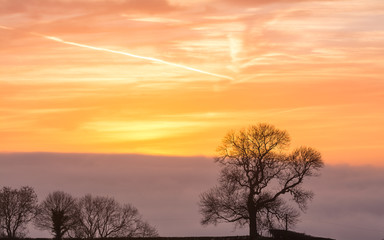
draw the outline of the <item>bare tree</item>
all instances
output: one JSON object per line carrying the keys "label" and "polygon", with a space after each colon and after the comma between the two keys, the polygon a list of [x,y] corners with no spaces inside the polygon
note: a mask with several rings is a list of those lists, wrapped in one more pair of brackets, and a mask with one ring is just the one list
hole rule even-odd
{"label": "bare tree", "polygon": [[30,222],[35,215],[37,204],[37,196],[35,193],[33,188],[26,186],[24,186],[19,189],[13,189],[9,187],[3,187],[0,191],[0,233],[2,232],[9,238],[24,237],[27,223]]}
{"label": "bare tree", "polygon": [[[249,225],[250,236],[253,240],[258,236],[260,230],[272,227],[276,223],[288,222],[294,224],[299,214],[299,210],[305,210],[307,203],[314,195],[311,191],[304,190],[301,186],[306,177],[317,175],[317,171],[324,166],[320,153],[311,148],[301,147],[288,154],[284,152],[290,143],[290,137],[286,131],[280,130],[271,125],[265,124],[261,124],[236,132],[231,132],[227,134],[218,150],[218,155],[215,160],[222,167],[217,186],[200,195],[200,211],[203,215],[202,224],[216,224],[222,222],[233,222],[240,226]],[[297,204],[298,209],[287,204],[292,201]]]}
{"label": "bare tree", "polygon": [[149,224],[148,222],[141,220],[143,221],[138,222],[136,227],[137,229],[134,235],[134,236],[139,238],[148,237],[158,237],[159,235],[157,229]]}
{"label": "bare tree", "polygon": [[122,205],[112,198],[108,197],[102,197],[98,196],[94,197],[90,195],[87,195],[79,200],[80,220],[80,224],[75,235],[89,238],[102,237],[100,238],[115,237],[134,237],[157,236],[157,230],[142,220],[137,209],[129,204]]}
{"label": "bare tree", "polygon": [[90,195],[86,195],[86,196],[80,199],[79,202],[79,223],[80,223],[75,230],[74,235],[74,236],[78,237],[89,238],[93,239],[93,238],[97,237],[98,221],[99,216],[100,214],[98,201],[95,198]]}
{"label": "bare tree", "polygon": [[39,206],[39,210],[37,215],[35,219],[35,224],[39,229],[44,230],[49,230],[55,237],[55,239],[61,239],[71,230],[75,228],[79,224],[78,219],[78,209],[76,200],[70,194],[60,191],[55,191],[57,192],[50,193],[47,197]]}

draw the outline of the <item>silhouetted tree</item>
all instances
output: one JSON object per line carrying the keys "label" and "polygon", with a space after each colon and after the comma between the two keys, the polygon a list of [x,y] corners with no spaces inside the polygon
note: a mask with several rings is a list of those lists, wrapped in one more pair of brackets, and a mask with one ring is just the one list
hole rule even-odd
{"label": "silhouetted tree", "polygon": [[93,238],[97,237],[98,222],[99,214],[99,205],[97,201],[90,195],[86,195],[86,196],[79,200],[79,225],[74,230],[72,234],[76,237],[87,238]]}
{"label": "silhouetted tree", "polygon": [[319,152],[311,148],[301,147],[288,154],[284,153],[290,142],[290,137],[286,131],[280,130],[271,125],[265,124],[260,124],[237,132],[231,132],[227,134],[218,150],[218,156],[214,159],[222,166],[220,176],[218,180],[219,184],[200,196],[200,211],[203,215],[202,224],[216,224],[220,222],[233,222],[241,226],[248,224],[251,238],[256,239],[260,230],[272,227],[274,223],[284,222],[287,218],[293,224],[296,220],[299,213],[297,209],[287,204],[291,199],[298,205],[299,209],[304,210],[308,201],[314,194],[310,191],[304,190],[301,186],[305,177],[316,175],[317,171],[324,166]]}
{"label": "silhouetted tree", "polygon": [[147,222],[142,220],[137,223],[137,229],[134,235],[135,236],[140,238],[147,237],[158,237],[159,235],[157,229],[153,226],[152,226]]}
{"label": "silhouetted tree", "polygon": [[75,228],[79,225],[78,218],[78,208],[76,200],[70,194],[60,191],[55,191],[57,192],[50,193],[44,201],[40,204],[38,209],[38,213],[35,219],[35,224],[39,229],[44,230],[49,230],[54,235],[55,239],[61,239],[71,230]]}
{"label": "silhouetted tree", "polygon": [[26,186],[24,186],[19,189],[13,189],[9,187],[3,187],[0,191],[0,233],[5,235],[6,237],[11,238],[24,237],[27,223],[30,222],[35,215],[36,211],[37,203],[37,196],[35,193],[33,188]]}
{"label": "silhouetted tree", "polygon": [[129,204],[122,205],[112,198],[108,197],[102,197],[98,196],[94,197],[91,195],[87,195],[79,200],[80,220],[79,218],[80,225],[75,230],[74,235],[87,238],[92,238],[99,237],[103,238],[112,237],[153,237],[158,235],[156,229],[152,227],[147,223],[142,220],[137,209]]}

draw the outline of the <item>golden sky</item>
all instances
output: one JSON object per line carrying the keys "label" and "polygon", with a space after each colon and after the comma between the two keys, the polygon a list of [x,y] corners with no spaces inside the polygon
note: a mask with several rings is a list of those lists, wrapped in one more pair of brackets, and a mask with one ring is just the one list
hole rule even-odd
{"label": "golden sky", "polygon": [[191,156],[196,155],[211,156],[228,130],[238,129],[262,122],[270,123],[289,132],[293,140],[292,146],[309,145],[322,152],[326,163],[339,163],[384,165],[384,2],[380,0],[191,0],[27,0],[0,0],[0,152],[77,152],[100,153],[131,153]]}

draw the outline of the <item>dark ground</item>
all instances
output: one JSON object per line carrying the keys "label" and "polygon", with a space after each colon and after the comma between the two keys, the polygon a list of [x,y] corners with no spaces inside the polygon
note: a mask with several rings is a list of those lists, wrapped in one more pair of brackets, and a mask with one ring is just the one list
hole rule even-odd
{"label": "dark ground", "polygon": [[[229,236],[227,237],[159,237],[137,238],[98,238],[94,240],[249,240],[249,236]],[[316,237],[307,235],[300,233],[290,231],[278,230],[271,230],[272,237],[260,237],[256,240],[333,240],[335,239]],[[50,240],[47,238],[26,238],[24,239],[17,239],[20,240]],[[81,239],[71,238],[71,240],[83,240]]]}

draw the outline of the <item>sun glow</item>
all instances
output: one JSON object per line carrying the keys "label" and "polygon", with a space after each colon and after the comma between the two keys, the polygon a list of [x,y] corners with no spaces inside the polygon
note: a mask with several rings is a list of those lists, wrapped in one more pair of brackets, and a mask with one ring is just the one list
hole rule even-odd
{"label": "sun glow", "polygon": [[172,137],[179,136],[184,134],[193,132],[196,127],[201,127],[202,123],[190,121],[140,121],[134,122],[130,121],[126,122],[115,122],[117,121],[112,122],[89,122],[82,128],[94,131],[103,133],[103,135],[110,139],[117,141],[122,141],[127,140],[131,141],[138,140],[138,141],[147,140],[160,139]]}

